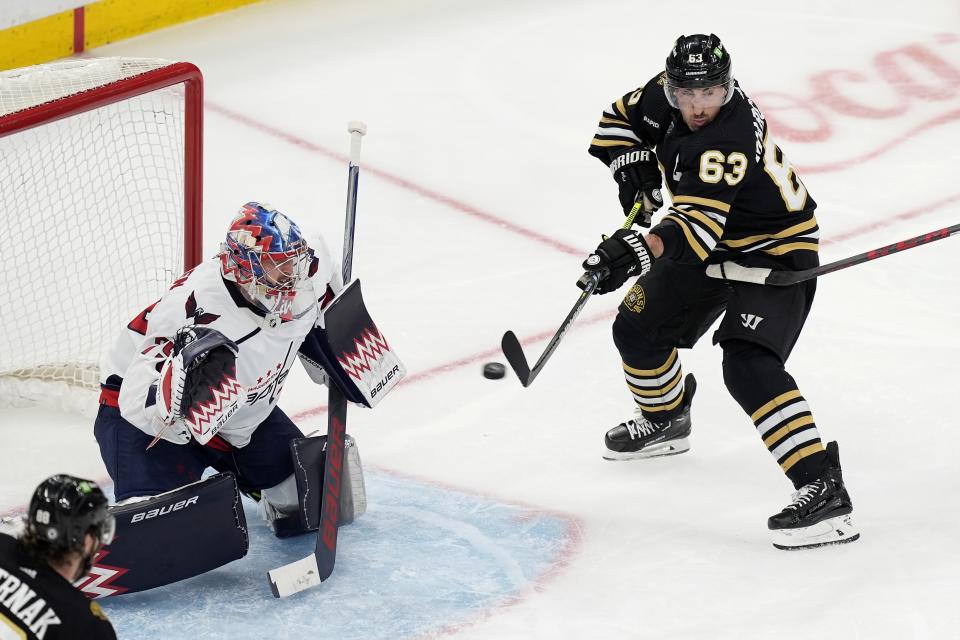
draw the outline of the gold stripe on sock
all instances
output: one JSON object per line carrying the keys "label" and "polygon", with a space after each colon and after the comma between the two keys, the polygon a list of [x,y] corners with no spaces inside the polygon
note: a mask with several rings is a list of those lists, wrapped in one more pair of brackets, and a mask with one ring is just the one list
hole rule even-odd
{"label": "gold stripe on sock", "polygon": [[665,364],[655,369],[648,370],[634,369],[623,362],[623,368],[625,372],[642,377],[652,377],[657,376],[670,369],[673,365],[678,353],[675,347],[672,351]]}
{"label": "gold stripe on sock", "polygon": [[790,456],[780,465],[784,472],[789,471],[797,462],[806,457],[824,450],[822,442],[817,442],[799,450]]}
{"label": "gold stripe on sock", "polygon": [[768,402],[755,411],[751,416],[751,420],[756,424],[776,407],[787,403],[789,401],[801,397],[799,389],[794,389],[779,396]]}
{"label": "gold stripe on sock", "polygon": [[637,403],[644,411],[653,412],[660,412],[672,410],[680,404],[684,398],[685,394],[685,389],[683,393],[679,394],[677,398],[669,404],[652,407],[639,403]]}
{"label": "gold stripe on sock", "polygon": [[812,415],[808,415],[793,420],[777,430],[771,435],[764,439],[764,443],[768,448],[774,443],[780,440],[789,433],[807,425],[813,424],[814,420]]}
{"label": "gold stripe on sock", "polygon": [[677,374],[666,386],[653,389],[644,389],[633,386],[628,381],[628,388],[636,395],[647,397],[655,397],[665,395],[675,387],[682,379],[682,371],[678,370]]}

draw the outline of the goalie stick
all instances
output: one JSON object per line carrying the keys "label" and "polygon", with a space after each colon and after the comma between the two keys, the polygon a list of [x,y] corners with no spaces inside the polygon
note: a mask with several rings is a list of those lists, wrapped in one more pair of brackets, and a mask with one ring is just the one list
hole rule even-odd
{"label": "goalie stick", "polygon": [[949,237],[960,232],[960,223],[934,231],[817,267],[795,271],[748,267],[730,261],[708,266],[706,272],[708,276],[724,280],[745,282],[763,285],[789,286],[830,273]]}
{"label": "goalie stick", "polygon": [[[503,353],[523,386],[528,387],[538,375],[576,319],[595,290],[604,274],[600,272],[585,272],[580,280],[584,285],[583,291],[574,306],[570,311],[532,369],[530,367],[523,351],[522,345],[514,332],[509,330],[502,337],[501,346]],[[634,204],[622,228],[629,229],[632,225],[642,206],[642,195],[638,194]]]}
{"label": "goalie stick", "polygon": [[[305,558],[268,572],[272,592],[275,598],[285,597],[314,586],[329,578],[334,568],[337,548],[339,495],[343,465],[347,409],[347,400],[342,391],[331,381],[328,388],[328,407],[327,444],[324,468],[324,479],[320,502],[320,520],[315,551]],[[348,125],[351,141],[342,266],[343,284],[348,285],[351,277],[357,194],[362,136],[366,135],[366,124],[352,120]]]}

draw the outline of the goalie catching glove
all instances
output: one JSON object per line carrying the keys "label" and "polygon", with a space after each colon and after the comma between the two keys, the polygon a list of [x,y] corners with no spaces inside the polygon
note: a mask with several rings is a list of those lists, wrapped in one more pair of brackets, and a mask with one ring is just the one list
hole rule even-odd
{"label": "goalie catching glove", "polygon": [[581,264],[587,272],[577,283],[581,289],[585,289],[589,275],[598,271],[600,278],[594,293],[603,294],[614,291],[624,284],[629,277],[645,275],[649,271],[655,259],[642,235],[632,230],[620,229],[615,232],[612,237],[605,237],[594,252]]}
{"label": "goalie catching glove", "polygon": [[156,392],[156,416],[161,423],[157,433],[164,439],[179,444],[186,444],[192,438],[204,445],[219,432],[233,414],[243,405],[246,390],[236,380],[236,361],[238,346],[223,334],[211,328],[193,326],[180,329],[174,338],[172,354],[162,366]]}

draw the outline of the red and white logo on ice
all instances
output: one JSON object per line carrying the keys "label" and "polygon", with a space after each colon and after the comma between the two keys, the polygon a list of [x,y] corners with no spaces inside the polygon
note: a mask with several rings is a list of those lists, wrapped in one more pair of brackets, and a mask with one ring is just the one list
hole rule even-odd
{"label": "red and white logo on ice", "polygon": [[[831,158],[828,162],[817,164],[802,164],[798,167],[803,174],[835,171],[850,168],[888,152],[922,132],[960,121],[960,67],[956,62],[960,57],[960,34],[945,33],[936,36],[929,42],[915,42],[880,51],[858,68],[821,70],[809,75],[809,93],[805,96],[773,91],[752,91],[751,95],[760,107],[778,140],[804,144],[806,157]],[[877,120],[887,123],[882,130],[887,139],[877,140]],[[839,148],[850,156],[845,158],[835,157]]]}

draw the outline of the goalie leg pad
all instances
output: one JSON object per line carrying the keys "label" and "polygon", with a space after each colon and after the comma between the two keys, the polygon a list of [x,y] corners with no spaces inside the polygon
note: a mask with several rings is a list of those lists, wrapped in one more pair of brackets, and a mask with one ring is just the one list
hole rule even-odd
{"label": "goalie leg pad", "polygon": [[265,511],[271,516],[267,519],[271,521],[275,517],[297,516],[300,506],[300,500],[295,476],[292,474],[276,486],[261,490],[261,504],[269,505]]}
{"label": "goalie leg pad", "polygon": [[91,570],[76,586],[89,597],[98,598],[141,591],[180,581],[209,571],[245,556],[248,549],[247,527],[235,478],[231,473],[221,473],[200,481],[154,497],[109,509],[116,519],[116,534],[113,542],[99,551]]}
{"label": "goalie leg pad", "polygon": [[279,485],[292,475],[293,469],[289,446],[290,440],[303,437],[302,433],[279,406],[275,406],[266,419],[261,422],[253,433],[248,444],[242,447],[235,448],[227,455],[222,456],[213,466],[219,471],[229,471],[235,474],[241,491],[245,493],[261,492],[266,489]]}
{"label": "goalie leg pad", "polygon": [[282,538],[298,535],[309,531],[301,525],[299,513],[301,507],[297,484],[295,476],[292,474],[278,485],[261,491],[258,503],[258,512],[264,520],[270,524],[276,536]]}
{"label": "goalie leg pad", "polygon": [[[293,462],[298,504],[297,513],[286,517],[273,517],[271,524],[277,537],[288,537],[318,530],[320,521],[320,502],[323,484],[322,480],[326,453],[326,436],[291,439],[290,451]],[[361,460],[356,442],[351,436],[347,435],[344,441],[344,472],[341,477],[341,485],[339,495],[338,526],[351,524],[366,511],[367,501]],[[284,504],[289,505],[289,488],[286,480],[281,485],[263,492],[264,501],[271,501],[271,507],[264,507],[269,515],[272,506],[275,516],[282,516],[285,509]],[[271,493],[278,500],[281,504],[272,504]]]}

